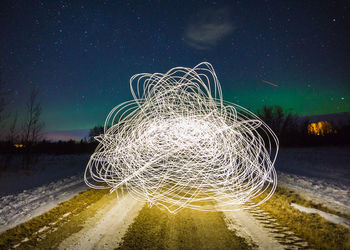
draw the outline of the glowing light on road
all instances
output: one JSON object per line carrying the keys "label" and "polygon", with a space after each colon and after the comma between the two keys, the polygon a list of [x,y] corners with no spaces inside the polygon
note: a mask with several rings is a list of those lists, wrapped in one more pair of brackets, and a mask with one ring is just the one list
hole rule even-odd
{"label": "glowing light on road", "polygon": [[254,114],[239,105],[223,101],[221,87],[214,70],[210,63],[202,63],[193,68],[176,67],[164,74],[158,73],[150,74],[146,73],[134,75],[130,80],[131,91],[134,99],[120,104],[111,111],[106,120],[104,134],[95,137],[100,143],[91,157],[85,172],[85,182],[92,188],[106,188],[106,185],[97,185],[105,182],[112,192],[118,189],[126,190],[136,199],[147,201],[149,205],[162,206],[174,213],[185,207],[202,210],[231,210],[245,208],[252,205],[243,204],[267,191],[267,196],[259,204],[266,201],[274,193],[276,186],[276,174],[274,166],[278,150],[278,139],[268,126]]}

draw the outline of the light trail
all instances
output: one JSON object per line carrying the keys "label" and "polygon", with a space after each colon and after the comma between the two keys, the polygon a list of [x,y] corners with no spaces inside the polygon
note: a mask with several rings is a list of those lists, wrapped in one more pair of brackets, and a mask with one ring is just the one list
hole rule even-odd
{"label": "light trail", "polygon": [[[278,139],[271,129],[253,113],[238,105],[224,101],[219,81],[211,64],[204,62],[193,68],[176,67],[164,74],[158,73],[150,74],[146,73],[134,75],[130,80],[131,93],[135,99],[120,104],[111,111],[106,120],[104,134],[95,137],[100,143],[91,157],[85,171],[85,182],[92,188],[107,188],[99,183],[106,183],[111,192],[121,188],[129,193],[136,199],[147,202],[151,205],[162,206],[174,213],[185,207],[194,209],[211,211],[241,209],[235,205],[241,205],[265,192],[269,194],[258,205],[270,198],[276,187],[276,174],[274,166],[278,150]],[[96,183],[91,183],[89,177]]]}
{"label": "light trail", "polygon": [[271,85],[275,87],[279,87],[279,85],[272,83],[264,80],[260,80],[263,82]]}

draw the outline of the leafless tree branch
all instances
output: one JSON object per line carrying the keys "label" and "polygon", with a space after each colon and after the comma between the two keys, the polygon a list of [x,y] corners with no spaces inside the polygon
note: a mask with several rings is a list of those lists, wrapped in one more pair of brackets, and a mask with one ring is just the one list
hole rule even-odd
{"label": "leafless tree branch", "polygon": [[40,101],[38,98],[39,91],[38,88],[33,88],[31,92],[28,100],[26,104],[27,116],[23,126],[23,135],[22,139],[25,144],[30,147],[32,145],[38,142],[40,139],[41,132],[44,126],[43,122],[41,122],[42,106]]}

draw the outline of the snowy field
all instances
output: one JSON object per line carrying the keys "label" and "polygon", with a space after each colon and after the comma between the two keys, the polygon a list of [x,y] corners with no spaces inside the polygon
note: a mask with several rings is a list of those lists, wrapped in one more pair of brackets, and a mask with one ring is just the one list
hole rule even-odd
{"label": "snowy field", "polygon": [[276,170],[281,172],[303,176],[307,177],[324,179],[331,182],[344,184],[345,185],[350,186],[350,147],[318,147],[314,148],[282,148],[279,153],[275,166]]}
{"label": "snowy field", "polygon": [[[37,163],[29,168],[8,168],[2,171],[0,177],[0,232],[19,224],[41,214],[62,202],[71,198],[79,192],[88,189],[83,180],[83,174],[90,155],[41,155]],[[345,148],[293,148],[281,149],[276,165],[279,184],[286,186],[294,190],[303,196],[343,212],[350,213],[350,147]]]}
{"label": "snowy field", "polygon": [[11,162],[12,166],[2,170],[0,176],[0,232],[4,231],[26,221],[43,213],[63,202],[72,198],[78,193],[88,188],[83,181],[83,174],[90,155],[42,155],[37,158],[37,163],[26,167],[21,166],[22,159],[16,159]]}
{"label": "snowy field", "polygon": [[350,147],[321,147],[317,148],[294,148],[282,149],[279,155],[275,166],[278,173],[278,183],[287,187],[295,191],[304,197],[325,205],[339,211],[350,214]]}
{"label": "snowy field", "polygon": [[[45,155],[47,154],[34,157],[33,161],[37,162],[25,167],[22,157],[10,160],[6,168],[0,169],[0,197],[6,195],[19,193],[25,190],[28,190],[48,184],[52,182],[76,175],[82,175],[88,162],[90,155],[86,154],[72,155]],[[4,156],[0,156],[0,162],[5,162]]]}

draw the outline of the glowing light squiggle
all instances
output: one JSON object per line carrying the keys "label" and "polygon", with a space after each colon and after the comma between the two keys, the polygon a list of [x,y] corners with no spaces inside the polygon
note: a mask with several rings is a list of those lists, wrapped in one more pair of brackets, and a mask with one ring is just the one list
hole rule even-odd
{"label": "glowing light squiggle", "polygon": [[92,188],[106,188],[106,185],[93,184],[88,179],[89,175],[96,183],[106,183],[112,192],[118,189],[125,190],[136,199],[146,201],[151,205],[163,206],[174,213],[184,207],[202,210],[230,210],[239,209],[247,202],[265,192],[269,194],[258,205],[271,197],[275,190],[277,181],[274,166],[278,150],[278,139],[271,129],[253,113],[238,105],[223,101],[221,87],[214,70],[211,64],[204,62],[193,68],[176,67],[163,74],[159,73],[149,74],[145,73],[134,75],[130,80],[131,91],[134,99],[120,104],[111,111],[106,120],[104,134],[95,137],[100,143],[91,157],[85,172],[85,182]]}

